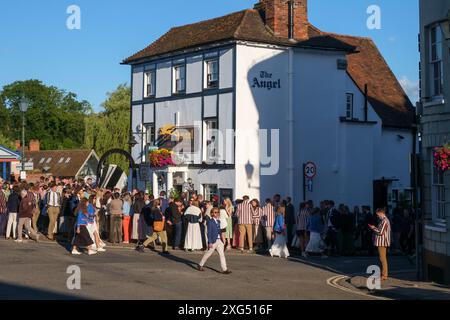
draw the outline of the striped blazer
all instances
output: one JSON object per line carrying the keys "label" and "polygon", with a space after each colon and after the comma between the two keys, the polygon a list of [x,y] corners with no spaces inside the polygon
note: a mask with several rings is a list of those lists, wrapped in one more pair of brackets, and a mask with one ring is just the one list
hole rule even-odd
{"label": "striped blazer", "polygon": [[304,208],[303,210],[302,208],[297,216],[297,222],[296,220],[297,226],[297,230],[303,231],[307,230],[307,226],[308,220],[310,216],[310,209]]}
{"label": "striped blazer", "polygon": [[245,224],[249,225],[253,224],[253,218],[251,205],[249,201],[244,201],[237,206],[237,209],[236,214],[238,218],[238,224]]}
{"label": "striped blazer", "polygon": [[262,213],[262,209],[259,207],[255,208],[251,207],[253,223],[254,225],[259,226],[261,219]]}
{"label": "striped blazer", "polygon": [[379,247],[390,247],[391,245],[391,226],[389,221],[387,217],[384,217],[380,222],[378,226],[374,231],[375,235],[374,236],[374,246]]}
{"label": "striped blazer", "polygon": [[5,214],[7,210],[7,201],[5,193],[4,194],[3,190],[0,190],[0,214]]}
{"label": "striped blazer", "polygon": [[268,227],[273,228],[275,223],[275,210],[273,205],[269,203],[270,204],[266,204],[262,209],[262,226],[264,227]]}

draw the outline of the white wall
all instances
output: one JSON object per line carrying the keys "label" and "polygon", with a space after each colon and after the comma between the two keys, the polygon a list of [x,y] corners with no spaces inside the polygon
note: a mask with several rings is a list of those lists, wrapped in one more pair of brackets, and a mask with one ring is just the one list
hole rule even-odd
{"label": "white wall", "polygon": [[339,202],[348,205],[352,210],[354,206],[360,206],[365,205],[372,206],[373,200],[374,154],[374,134],[377,128],[373,125],[348,123],[343,123],[340,132],[340,137],[342,141],[341,163],[340,176],[342,181],[339,185],[342,190]]}
{"label": "white wall", "polygon": [[217,184],[219,189],[223,188],[224,189],[234,189],[235,183],[235,179],[234,170],[225,170],[211,169],[207,170],[199,169],[190,169],[187,177],[191,177],[194,185],[196,186],[197,190],[203,194],[202,185],[205,184]]}
{"label": "white wall", "polygon": [[149,103],[151,104],[145,104],[144,107],[144,114],[143,123],[153,123],[154,121],[154,110],[155,104],[153,103]]}
{"label": "white wall", "polygon": [[169,60],[169,62],[158,63],[157,65],[156,78],[156,98],[167,97],[171,96],[172,92],[172,82],[171,84],[172,78],[172,64]]}
{"label": "white wall", "polygon": [[142,100],[143,96],[143,85],[144,87],[143,79],[144,75],[144,70],[143,66],[135,66],[137,67],[132,67],[132,100],[134,101],[138,101]]}
{"label": "white wall", "polygon": [[[133,105],[132,108],[132,124],[133,132],[137,132],[136,128],[137,126],[142,124],[142,105]],[[140,164],[142,159],[142,145],[141,136],[137,135],[134,136],[134,137],[138,143],[137,145],[132,148],[132,156],[134,160],[137,164]]]}
{"label": "white wall", "polygon": [[220,51],[219,72],[219,88],[222,89],[229,88],[233,87],[233,77],[234,75],[233,70],[234,72],[233,63],[233,49],[225,49],[227,50],[222,50]]}
{"label": "white wall", "polygon": [[[260,168],[260,140],[258,129],[279,129],[281,141],[285,142],[287,138],[287,123],[286,119],[288,92],[287,74],[288,68],[288,54],[285,50],[260,48],[251,46],[237,45],[236,121],[236,197],[248,195],[262,200],[276,193],[284,193],[286,189],[286,168],[287,162],[286,155],[282,154],[280,161],[280,169],[277,175],[271,176],[262,176]],[[276,81],[281,78],[281,89],[252,88],[254,78],[261,80],[260,73],[264,71],[272,74],[271,80]],[[253,166],[253,176],[250,187],[248,184],[246,167]],[[264,113],[264,117],[259,116]]]}
{"label": "white wall", "polygon": [[186,77],[187,75],[186,92],[187,94],[201,92],[203,88],[202,89],[203,69],[203,58],[201,54],[196,56],[186,58],[187,69],[186,67],[187,72]]}
{"label": "white wall", "polygon": [[295,129],[295,163],[296,191],[295,198],[297,202],[302,201],[303,189],[302,185],[303,179],[302,167],[304,163],[311,161],[317,164],[317,175],[314,180],[313,193],[307,192],[307,199],[312,199],[316,203],[326,199],[332,199],[338,202],[345,197],[343,174],[345,174],[343,170],[344,164],[341,157],[344,145],[341,135],[342,126],[339,119],[343,114],[341,110],[345,110],[346,71],[337,69],[337,59],[345,58],[341,54],[300,50],[295,53]]}
{"label": "white wall", "polygon": [[233,103],[234,93],[228,93],[224,94],[220,94],[218,100],[219,98],[219,108],[218,112],[219,124],[219,129],[223,138],[219,142],[219,161],[221,164],[225,161],[226,164],[234,164],[234,132],[229,130],[233,128],[234,113],[233,108]]}
{"label": "white wall", "polygon": [[[365,97],[363,93],[358,88],[355,83],[349,75],[347,75],[346,80],[346,90],[344,94],[348,93],[352,93],[354,98],[353,103],[353,116],[361,121],[363,121],[365,117],[365,111],[364,113],[365,105]],[[381,120],[369,102],[368,107],[368,121],[376,121],[380,126]],[[346,95],[341,99],[344,99],[343,109],[341,110],[340,114],[342,117],[346,116]]]}
{"label": "white wall", "polygon": [[[375,155],[375,160],[377,164],[375,171],[375,175],[376,179],[382,179],[382,177],[396,180],[397,178],[399,181],[395,183],[395,188],[400,190],[411,188],[410,179],[410,154],[412,153],[413,141],[413,136],[411,132],[395,129],[384,128],[381,133],[380,138],[380,146],[378,151]],[[401,140],[399,136],[405,137]]]}

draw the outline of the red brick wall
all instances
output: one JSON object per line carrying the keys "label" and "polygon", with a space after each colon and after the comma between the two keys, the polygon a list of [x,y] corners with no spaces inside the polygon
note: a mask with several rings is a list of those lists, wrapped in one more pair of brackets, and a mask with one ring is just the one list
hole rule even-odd
{"label": "red brick wall", "polygon": [[260,0],[259,9],[263,11],[266,21],[266,25],[274,31],[275,35],[286,38],[289,38],[289,5],[290,1],[294,1],[294,33],[293,38],[298,39],[304,39],[308,38],[307,25],[308,21],[307,0]]}
{"label": "red brick wall", "polygon": [[38,140],[30,140],[29,147],[29,151],[32,152],[36,152],[40,151],[40,141]]}

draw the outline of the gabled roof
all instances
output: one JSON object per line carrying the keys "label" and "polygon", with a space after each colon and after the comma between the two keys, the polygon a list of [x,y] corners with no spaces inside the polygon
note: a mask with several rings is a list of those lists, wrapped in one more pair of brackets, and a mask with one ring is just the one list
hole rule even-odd
{"label": "gabled roof", "polygon": [[344,51],[348,53],[348,73],[362,92],[364,92],[365,84],[368,84],[369,101],[383,122],[384,127],[411,128],[415,122],[415,114],[414,109],[409,99],[388,65],[372,40],[367,38],[334,34],[321,31],[307,22],[309,39],[297,41],[275,36],[272,31],[265,24],[257,10],[249,9],[221,17],[179,27],[174,28],[144,49],[124,60],[122,64],[133,64],[163,55],[200,46],[231,40],[240,40],[279,45],[326,50]]}
{"label": "gabled roof", "polygon": [[10,149],[0,145],[0,159],[15,159],[20,160],[21,156],[20,153],[12,151]]}
{"label": "gabled roof", "polygon": [[75,177],[91,155],[93,153],[98,160],[98,157],[93,150],[48,150],[46,151],[26,152],[25,157],[27,162],[33,162],[34,166],[34,170],[49,173],[55,176],[62,177]]}
{"label": "gabled roof", "polygon": [[[172,28],[164,35],[144,49],[124,60],[122,64],[130,64],[143,59],[194,47],[229,40],[236,40],[251,41],[271,44],[291,46],[300,43],[284,38],[275,36],[271,30],[265,25],[258,11],[254,9],[248,9],[221,17],[179,27]],[[352,50],[352,47],[333,38],[332,45],[341,50]],[[326,48],[327,42],[314,41]]]}
{"label": "gabled roof", "polygon": [[363,94],[367,83],[368,87],[368,99],[375,111],[382,120],[384,127],[411,128],[415,123],[415,109],[407,95],[375,44],[370,38],[328,33],[321,34],[336,38],[357,48],[357,52],[347,56],[348,62],[348,73]]}

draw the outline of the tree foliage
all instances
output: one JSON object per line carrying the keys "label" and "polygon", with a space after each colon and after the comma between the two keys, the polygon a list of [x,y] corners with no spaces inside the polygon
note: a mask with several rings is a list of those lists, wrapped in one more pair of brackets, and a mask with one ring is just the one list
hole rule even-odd
{"label": "tree foliage", "polygon": [[[86,101],[79,101],[74,93],[65,91],[52,86],[47,86],[38,80],[28,80],[26,81],[18,81],[3,87],[0,93],[0,144],[10,148],[14,148],[14,140],[21,140],[22,132],[22,115],[19,104],[22,97],[26,97],[31,103],[29,108],[25,115],[26,124],[25,128],[26,140],[37,139],[41,142],[41,149],[46,150],[54,150],[84,148],[93,149],[101,156],[107,151],[115,148],[128,150],[128,144],[130,125],[130,107],[131,89],[125,84],[119,85],[116,90],[110,93],[102,105],[103,110],[99,113],[94,113],[90,104]],[[122,156],[113,156],[109,159],[109,163],[117,164],[126,172],[129,165],[127,160]]]}
{"label": "tree foliage", "polygon": [[29,80],[25,81],[18,81],[8,85],[4,86],[2,91],[0,91],[0,133],[10,140],[21,140],[22,118],[22,113],[19,106],[19,103],[22,97],[26,97],[31,103],[29,108],[25,114],[26,123],[25,128],[26,141],[32,139],[36,139],[40,140],[42,148],[48,150],[73,149],[82,147],[84,142],[84,119],[87,115],[92,113],[92,109],[90,105],[87,101],[79,101],[74,93],[70,92],[66,92],[53,86],[47,86],[38,80]]}
{"label": "tree foliage", "polygon": [[[128,150],[128,143],[130,127],[130,107],[131,89],[125,84],[121,84],[114,92],[108,93],[108,98],[102,105],[103,109],[102,113],[89,115],[85,120],[85,148],[92,148],[101,156],[108,150],[117,148],[119,149]],[[129,165],[127,158],[119,155],[117,156],[113,155],[108,162],[116,164],[126,172]]]}
{"label": "tree foliage", "polygon": [[1,133],[0,134],[0,145],[10,149],[11,150],[16,151],[15,148],[13,141],[12,141]]}

